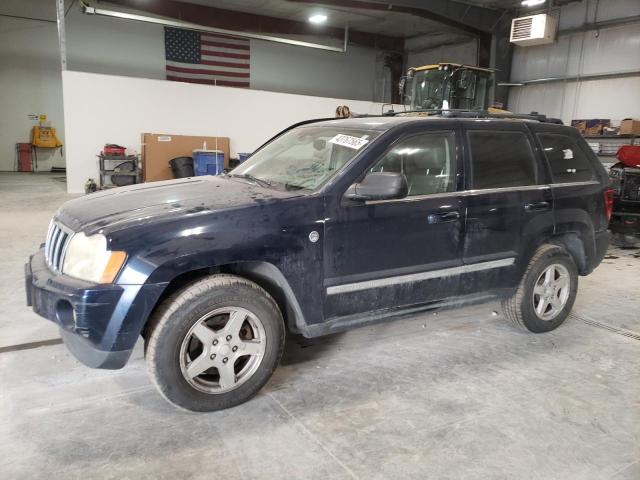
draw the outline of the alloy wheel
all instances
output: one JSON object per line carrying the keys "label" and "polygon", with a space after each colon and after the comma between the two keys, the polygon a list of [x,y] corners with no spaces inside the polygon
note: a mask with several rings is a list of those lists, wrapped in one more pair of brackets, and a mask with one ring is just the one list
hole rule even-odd
{"label": "alloy wheel", "polygon": [[248,380],[257,370],[265,354],[266,342],[265,328],[259,318],[248,310],[238,307],[223,307],[208,313],[196,321],[182,341],[180,352],[180,367],[183,376],[188,383],[198,390],[210,394],[221,394],[233,390]]}
{"label": "alloy wheel", "polygon": [[570,278],[569,273],[566,267],[560,264],[551,264],[540,275],[536,281],[533,291],[533,305],[535,313],[541,320],[550,321],[556,318],[566,305],[570,294]]}

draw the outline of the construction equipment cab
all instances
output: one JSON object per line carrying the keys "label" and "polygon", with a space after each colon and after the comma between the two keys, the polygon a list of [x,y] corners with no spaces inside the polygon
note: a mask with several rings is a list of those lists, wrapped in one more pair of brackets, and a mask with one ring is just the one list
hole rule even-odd
{"label": "construction equipment cab", "polygon": [[487,110],[489,106],[494,74],[493,70],[453,63],[441,63],[437,64],[422,66],[409,69],[406,76],[400,80],[400,94],[402,99],[410,100],[410,110],[458,109],[471,110]]}

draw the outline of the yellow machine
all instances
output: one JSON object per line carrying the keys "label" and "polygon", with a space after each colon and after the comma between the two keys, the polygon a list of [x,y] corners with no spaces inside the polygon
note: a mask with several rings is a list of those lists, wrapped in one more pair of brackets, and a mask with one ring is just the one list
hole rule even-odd
{"label": "yellow machine", "polygon": [[453,63],[443,63],[422,66],[409,69],[406,76],[400,80],[400,95],[404,100],[409,99],[410,110],[414,111],[445,110],[485,110],[491,113],[507,113],[506,111],[490,107],[492,89],[494,82],[494,71],[489,69]]}

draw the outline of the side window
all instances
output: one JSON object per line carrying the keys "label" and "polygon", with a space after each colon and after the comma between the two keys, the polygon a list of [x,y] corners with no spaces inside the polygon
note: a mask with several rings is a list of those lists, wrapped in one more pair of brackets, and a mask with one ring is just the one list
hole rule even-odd
{"label": "side window", "polygon": [[408,196],[413,196],[449,192],[455,190],[455,145],[453,133],[426,133],[409,137],[401,141],[389,151],[371,168],[370,172],[393,172],[404,173],[407,179],[409,189]]}
{"label": "side window", "polygon": [[555,183],[562,183],[586,181],[593,180],[593,170],[590,162],[588,158],[575,140],[567,136],[560,134],[554,134],[540,133],[538,136],[551,169],[553,181]]}
{"label": "side window", "polygon": [[535,158],[530,144],[525,133],[519,132],[469,131],[468,135],[471,154],[473,177],[473,188],[480,189],[535,185],[537,181],[537,170]]}

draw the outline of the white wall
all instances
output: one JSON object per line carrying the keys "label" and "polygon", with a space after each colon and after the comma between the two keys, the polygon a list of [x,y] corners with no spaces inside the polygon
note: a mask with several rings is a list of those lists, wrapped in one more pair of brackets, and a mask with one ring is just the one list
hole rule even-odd
{"label": "white wall", "polygon": [[313,118],[333,117],[337,105],[347,104],[356,113],[381,113],[381,105],[372,102],[307,96],[252,90],[113,76],[68,71],[63,73],[64,109],[66,129],[67,184],[69,193],[82,193],[87,178],[98,178],[97,155],[105,143],[116,143],[127,147],[130,153],[140,153],[140,134],[145,133],[158,133],[230,137],[231,154],[252,151],[277,132],[298,121]]}
{"label": "white wall", "polygon": [[[15,142],[29,141],[29,130],[35,123],[27,118],[28,113],[46,113],[65,143],[65,127],[62,116],[62,104],[56,24],[0,17],[0,97],[3,101],[0,116],[0,171],[14,169]],[[350,46],[346,54],[251,40],[251,88],[309,95],[368,100],[380,99],[380,60],[377,50]],[[155,79],[165,79],[164,32],[161,26],[81,14],[77,1],[66,17],[68,66],[70,70]],[[55,0],[0,0],[0,12],[4,13],[54,18]],[[53,166],[64,166],[64,161],[57,152],[53,157],[43,150],[39,155],[40,170],[48,170]],[[121,113],[136,112],[137,106],[133,101]],[[106,93],[95,87],[89,89],[91,96],[100,96]],[[327,39],[307,39],[319,43],[327,43]],[[92,112],[92,118],[99,118],[100,111]]]}
{"label": "white wall", "polygon": [[[542,78],[636,71],[640,71],[640,23],[571,34],[560,34],[556,42],[552,44],[532,47],[515,47],[512,67],[511,82],[519,82]],[[640,116],[640,74],[632,77],[594,80],[559,82],[510,88],[509,109],[518,112],[528,112],[534,110],[548,115],[562,118],[565,123],[582,118],[609,118],[616,124],[623,118]],[[585,21],[589,23],[640,15],[640,3],[636,0],[601,0],[596,11],[596,2],[588,1],[563,7],[555,13],[559,18],[559,29],[581,26]]]}

